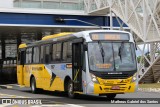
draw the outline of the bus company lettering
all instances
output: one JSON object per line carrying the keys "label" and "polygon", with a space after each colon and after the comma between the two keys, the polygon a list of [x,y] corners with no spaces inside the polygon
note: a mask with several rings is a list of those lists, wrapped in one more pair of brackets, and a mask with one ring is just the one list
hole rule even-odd
{"label": "bus company lettering", "polygon": [[113,35],[105,35],[105,39],[108,40],[120,40],[120,35],[113,34],[115,35],[111,34]]}
{"label": "bus company lettering", "polygon": [[42,71],[44,69],[41,67],[32,67],[32,70],[37,71]]}
{"label": "bus company lettering", "polygon": [[97,64],[95,65],[99,68],[106,68],[107,69],[111,67],[113,65],[111,64]]}
{"label": "bus company lettering", "polygon": [[55,67],[55,65],[51,65],[51,69],[54,69]]}
{"label": "bus company lettering", "polygon": [[25,71],[29,73],[30,71],[31,73],[30,69],[30,66],[26,66],[25,69]]}

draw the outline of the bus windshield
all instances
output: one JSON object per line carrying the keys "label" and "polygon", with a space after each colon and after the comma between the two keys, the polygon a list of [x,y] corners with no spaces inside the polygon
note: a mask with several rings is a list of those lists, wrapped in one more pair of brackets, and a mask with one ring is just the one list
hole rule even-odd
{"label": "bus windshield", "polygon": [[134,48],[134,44],[129,42],[106,42],[100,41],[98,42],[94,42],[88,43],[88,48],[89,62],[90,70],[95,71],[101,71],[105,72],[110,71],[131,71],[136,70],[136,60]]}

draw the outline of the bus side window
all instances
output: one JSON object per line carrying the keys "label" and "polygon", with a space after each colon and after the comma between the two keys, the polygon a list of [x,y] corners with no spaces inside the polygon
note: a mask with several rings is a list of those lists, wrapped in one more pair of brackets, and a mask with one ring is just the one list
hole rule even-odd
{"label": "bus side window", "polygon": [[52,47],[52,60],[53,62],[56,61],[55,55],[56,53],[56,44],[53,44]]}
{"label": "bus side window", "polygon": [[63,45],[63,55],[62,53],[63,57],[63,61],[66,62],[71,62],[72,56],[72,43],[70,42],[64,42]]}
{"label": "bus side window", "polygon": [[72,60],[72,42],[68,42],[68,43],[67,47],[68,45],[67,52],[67,61],[71,62]]}
{"label": "bus side window", "polygon": [[61,61],[61,54],[62,48],[61,50],[62,46],[61,48],[61,43],[57,43],[59,44],[55,44],[57,45],[56,52],[56,61]]}
{"label": "bus side window", "polygon": [[[20,65],[24,65],[26,59],[25,55],[25,51],[21,51],[20,58]],[[14,61],[13,62],[14,64]]]}
{"label": "bus side window", "polygon": [[50,45],[46,45],[45,48],[45,63],[49,63],[51,59],[50,50]]}
{"label": "bus side window", "polygon": [[40,52],[41,50],[40,54],[41,52],[40,57],[40,62],[43,63],[44,63],[44,46],[41,46]]}
{"label": "bus side window", "polygon": [[28,64],[32,63],[32,48],[28,48],[26,51],[26,64]]}
{"label": "bus side window", "polygon": [[56,43],[58,44],[53,44],[53,48],[52,57],[53,61],[57,62],[61,61],[61,53],[62,49],[60,48],[62,48],[61,43]]}
{"label": "bus side window", "polygon": [[18,54],[18,60],[17,64],[20,65],[21,55],[21,51],[19,51]]}
{"label": "bus side window", "polygon": [[29,60],[28,62],[29,58],[29,49],[26,49],[26,64],[28,64]]}
{"label": "bus side window", "polygon": [[28,63],[32,63],[32,48],[29,48],[28,61]]}
{"label": "bus side window", "polygon": [[33,63],[39,63],[39,47],[34,47],[33,50]]}
{"label": "bus side window", "polygon": [[67,46],[68,42],[64,42],[63,45],[63,52],[62,56],[63,54],[62,61],[67,62]]}

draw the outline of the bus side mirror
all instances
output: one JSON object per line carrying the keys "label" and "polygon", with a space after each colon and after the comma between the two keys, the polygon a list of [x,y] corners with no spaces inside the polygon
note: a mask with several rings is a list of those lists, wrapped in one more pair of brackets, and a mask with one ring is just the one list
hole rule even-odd
{"label": "bus side mirror", "polygon": [[135,49],[138,50],[137,47],[136,43],[135,45]]}
{"label": "bus side mirror", "polygon": [[84,44],[83,47],[83,51],[87,51],[88,49],[86,44]]}

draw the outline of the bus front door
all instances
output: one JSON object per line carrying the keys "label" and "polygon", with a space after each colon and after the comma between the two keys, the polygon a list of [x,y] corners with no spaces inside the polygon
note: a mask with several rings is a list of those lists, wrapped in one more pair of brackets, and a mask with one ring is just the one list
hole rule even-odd
{"label": "bus front door", "polygon": [[19,52],[18,55],[18,61],[17,70],[17,74],[18,84],[20,85],[24,85],[24,69],[25,55],[25,51],[23,50]]}
{"label": "bus front door", "polygon": [[82,88],[82,61],[83,57],[82,59],[83,51],[83,44],[81,43],[73,43],[72,46],[72,73],[73,87],[73,91],[77,91],[82,92],[83,91]]}

